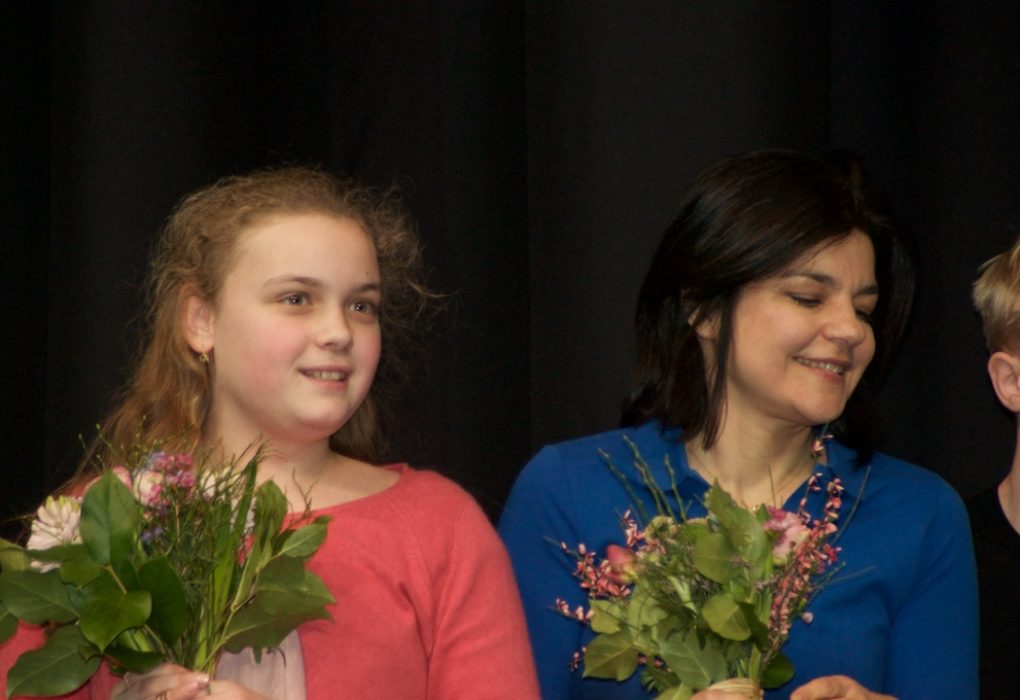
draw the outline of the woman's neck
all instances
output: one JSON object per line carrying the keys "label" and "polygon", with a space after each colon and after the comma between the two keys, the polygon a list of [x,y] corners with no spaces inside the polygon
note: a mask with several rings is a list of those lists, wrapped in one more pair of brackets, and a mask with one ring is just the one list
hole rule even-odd
{"label": "woman's neck", "polygon": [[812,430],[809,426],[776,427],[766,428],[757,425],[738,426],[732,421],[724,421],[714,444],[706,451],[699,437],[695,437],[685,445],[689,463],[709,483],[717,482],[738,502],[752,507],[762,503],[779,506],[797,489],[810,474],[815,461],[811,454]]}

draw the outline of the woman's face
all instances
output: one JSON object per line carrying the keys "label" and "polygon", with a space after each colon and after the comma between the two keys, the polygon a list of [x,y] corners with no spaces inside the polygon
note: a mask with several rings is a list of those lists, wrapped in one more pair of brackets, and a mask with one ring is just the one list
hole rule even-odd
{"label": "woman's face", "polygon": [[847,238],[811,251],[774,277],[749,285],[742,290],[734,309],[732,344],[727,370],[726,420],[743,416],[754,420],[799,426],[820,425],[838,418],[875,353],[875,338],[870,318],[878,300],[874,250],[869,237],[856,229]]}

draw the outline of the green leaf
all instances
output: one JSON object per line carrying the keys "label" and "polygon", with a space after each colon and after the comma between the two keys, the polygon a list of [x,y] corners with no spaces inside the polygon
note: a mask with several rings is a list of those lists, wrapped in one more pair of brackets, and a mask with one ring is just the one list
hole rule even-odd
{"label": "green leaf", "polygon": [[645,664],[642,669],[641,678],[642,685],[650,691],[662,692],[682,686],[680,680],[664,665],[657,667],[653,665]]}
{"label": "green leaf", "polygon": [[591,622],[591,627],[594,632],[604,634],[609,634],[617,632],[621,629],[620,621],[624,616],[625,612],[620,604],[611,599],[595,599],[590,601],[590,605],[593,615]]}
{"label": "green leaf", "polygon": [[20,571],[28,568],[31,560],[22,547],[6,539],[0,538],[0,571]]}
{"label": "green leaf", "polygon": [[657,600],[643,589],[639,587],[633,593],[626,607],[627,617],[627,624],[633,629],[643,629],[653,627],[663,620],[669,617],[669,613],[660,606]]}
{"label": "green leaf", "polygon": [[18,619],[8,610],[1,600],[0,602],[0,643],[12,636],[17,629],[18,625]]}
{"label": "green leaf", "polygon": [[721,533],[706,532],[695,539],[692,561],[698,572],[710,579],[719,583],[726,583],[737,576],[742,570],[738,556],[726,536]]}
{"label": "green leaf", "polygon": [[697,631],[692,629],[685,632],[671,635],[661,649],[660,655],[672,672],[684,683],[697,690],[704,689],[712,683],[725,678],[727,674],[725,658],[718,646],[707,642],[703,645],[699,642]]}
{"label": "green leaf", "polygon": [[317,518],[316,522],[303,526],[296,530],[286,533],[278,553],[282,555],[306,559],[316,552],[325,539],[327,532],[326,523],[329,518]]}
{"label": "green leaf", "polygon": [[95,561],[101,565],[119,562],[130,556],[136,545],[140,521],[139,507],[132,493],[112,472],[106,472],[88,491],[83,499],[80,529],[83,541]]}
{"label": "green leaf", "polygon": [[0,575],[0,598],[11,613],[21,620],[35,624],[50,622],[67,623],[77,618],[78,614],[72,605],[58,571],[54,570],[45,573],[32,570],[8,571]]}
{"label": "green leaf", "polygon": [[60,568],[60,577],[62,581],[80,587],[86,586],[98,578],[103,571],[102,567],[90,560],[86,559],[72,559],[64,562]]}
{"label": "green leaf", "polygon": [[82,544],[65,544],[42,550],[27,550],[27,552],[32,559],[44,562],[62,562],[72,560],[80,560],[87,559],[89,555],[87,548]]}
{"label": "green leaf", "polygon": [[161,653],[153,652],[144,652],[130,649],[115,642],[106,648],[105,655],[115,660],[126,672],[144,674],[151,670],[161,663],[165,659]]}
{"label": "green leaf", "polygon": [[151,597],[147,591],[112,592],[89,597],[89,602],[81,617],[79,624],[83,635],[102,651],[119,635],[125,630],[140,627],[148,620],[151,610]]}
{"label": "green leaf", "polygon": [[255,492],[255,517],[254,538],[262,541],[268,544],[281,530],[288,511],[288,503],[286,497],[278,486],[273,481],[267,481],[260,485]]}
{"label": "green leaf", "polygon": [[687,686],[681,685],[666,690],[656,696],[655,700],[689,700],[693,696],[694,690]]}
{"label": "green leaf", "polygon": [[794,675],[795,669],[793,664],[788,657],[779,652],[772,658],[762,674],[760,685],[764,688],[777,688],[790,681]]}
{"label": "green leaf", "polygon": [[178,575],[165,558],[161,557],[147,562],[140,568],[138,573],[141,584],[152,596],[152,614],[148,624],[167,645],[173,646],[187,627],[191,617],[183,585]]}
{"label": "green leaf", "polygon": [[638,654],[631,644],[629,635],[622,631],[614,634],[601,634],[595,637],[588,645],[584,654],[584,677],[606,678],[622,681],[633,675],[638,665]]}
{"label": "green leaf", "polygon": [[321,578],[305,568],[302,560],[286,557],[281,557],[272,561],[263,571],[258,583],[258,590],[254,600],[269,613],[287,613],[312,607],[320,607],[336,602]]}
{"label": "green leaf", "polygon": [[723,593],[715,594],[705,602],[702,609],[702,614],[711,629],[725,639],[740,641],[747,640],[751,635],[751,630],[740,607],[729,593]]}
{"label": "green leaf", "polygon": [[753,605],[746,603],[738,603],[750,630],[752,640],[759,649],[764,650],[768,649],[771,645],[769,637],[769,631],[767,626],[768,614],[767,607],[764,612],[763,619],[759,618]]}
{"label": "green leaf", "polygon": [[325,606],[335,601],[320,577],[305,569],[302,560],[286,557],[281,557],[272,561],[264,570],[259,580],[257,593],[252,601],[235,615],[226,632],[225,650],[235,652],[249,646],[256,649],[276,647],[282,642],[283,638],[300,624],[313,619],[332,619]]}
{"label": "green leaf", "polygon": [[54,696],[67,694],[80,687],[95,673],[101,662],[101,657],[92,653],[82,653],[83,647],[88,652],[94,652],[76,625],[67,625],[57,629],[42,648],[23,653],[7,674],[7,698],[18,695],[43,696]]}
{"label": "green leaf", "polygon": [[718,486],[714,486],[708,493],[706,506],[716,516],[731,545],[747,561],[756,562],[770,551],[767,533],[754,513],[736,504],[730,495]]}

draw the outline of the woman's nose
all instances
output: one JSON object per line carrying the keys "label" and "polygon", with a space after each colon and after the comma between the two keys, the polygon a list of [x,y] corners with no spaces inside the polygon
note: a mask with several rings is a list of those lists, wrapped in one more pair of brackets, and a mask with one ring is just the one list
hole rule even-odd
{"label": "woman's nose", "polygon": [[835,304],[826,322],[825,335],[832,340],[846,344],[852,347],[864,342],[871,331],[870,325],[862,316],[852,303],[841,303]]}

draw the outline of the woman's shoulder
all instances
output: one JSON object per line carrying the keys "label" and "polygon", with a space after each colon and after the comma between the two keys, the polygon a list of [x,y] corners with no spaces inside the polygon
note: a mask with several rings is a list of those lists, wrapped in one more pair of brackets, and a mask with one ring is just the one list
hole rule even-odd
{"label": "woman's shoulder", "polygon": [[870,489],[883,491],[908,492],[919,498],[938,497],[950,497],[956,501],[962,501],[954,488],[939,474],[931,469],[882,452],[874,452],[870,458],[861,463],[856,458],[854,452],[838,443],[833,446],[839,451],[837,457],[839,475],[844,481],[855,482],[866,481]]}
{"label": "woman's shoulder", "polygon": [[884,518],[901,523],[902,527],[915,527],[923,529],[934,527],[937,531],[962,528],[967,531],[967,515],[963,501],[956,489],[935,471],[885,453],[877,452],[861,464],[846,457],[853,452],[839,445],[844,452],[840,458],[841,462],[835,471],[842,481],[847,495],[872,515],[882,514]]}
{"label": "woman's shoulder", "polygon": [[560,477],[579,474],[584,478],[589,478],[593,474],[612,474],[607,468],[608,461],[620,467],[629,464],[639,457],[650,464],[658,464],[680,445],[679,432],[675,430],[664,430],[654,421],[637,426],[620,428],[547,445],[538,452],[523,469],[522,477],[527,473],[531,478],[547,476]]}

